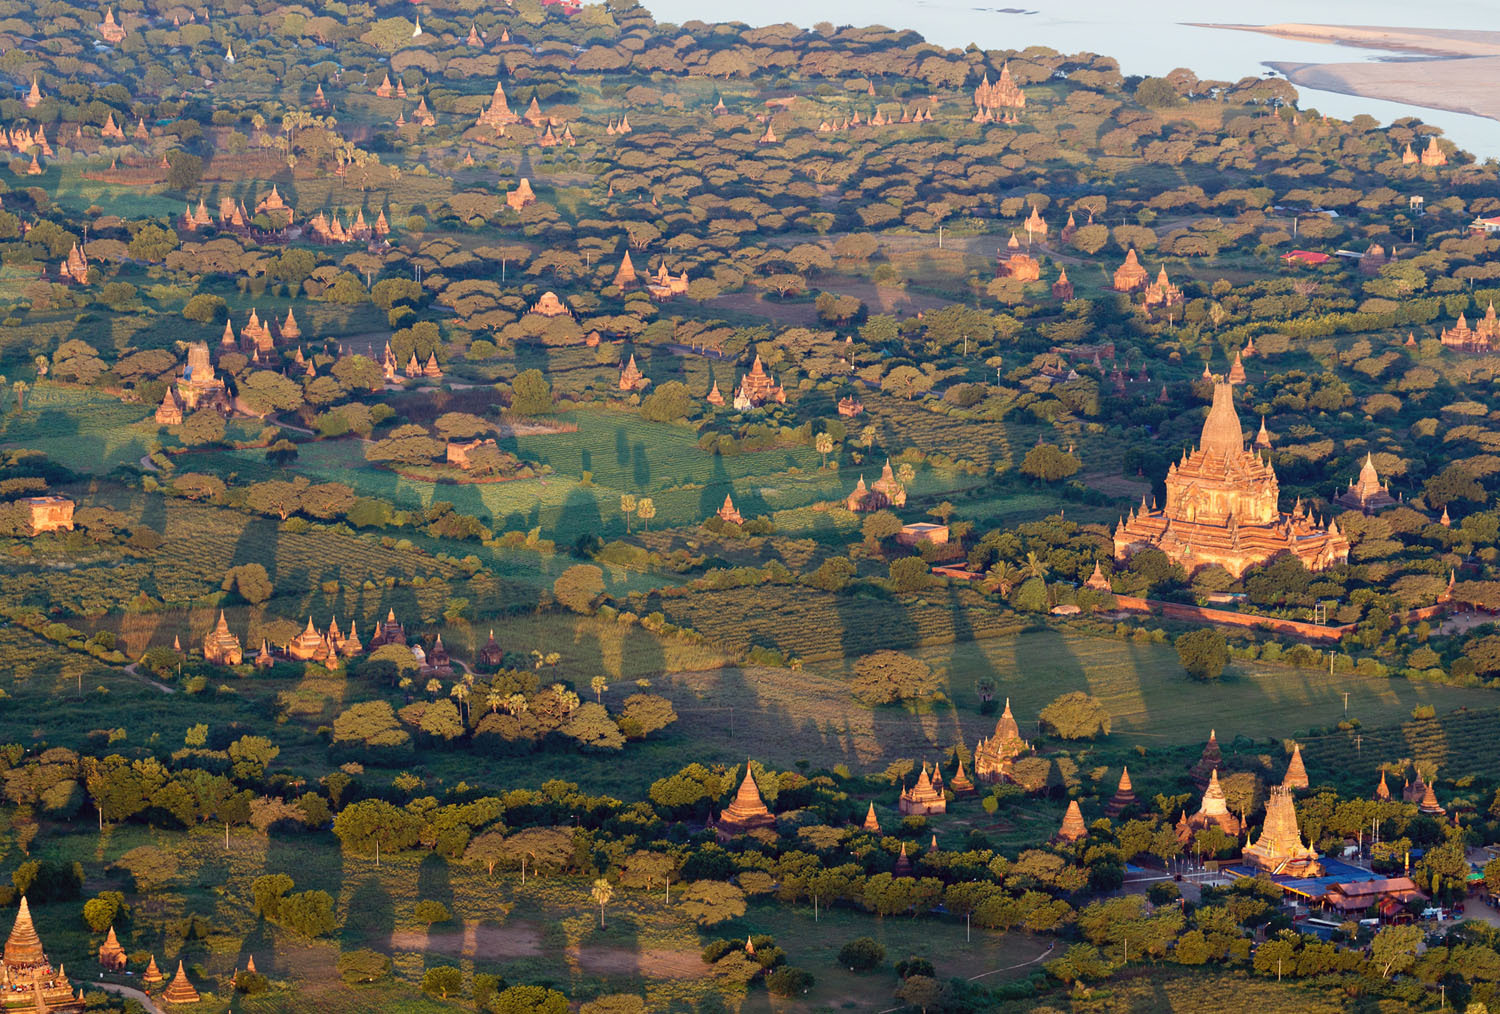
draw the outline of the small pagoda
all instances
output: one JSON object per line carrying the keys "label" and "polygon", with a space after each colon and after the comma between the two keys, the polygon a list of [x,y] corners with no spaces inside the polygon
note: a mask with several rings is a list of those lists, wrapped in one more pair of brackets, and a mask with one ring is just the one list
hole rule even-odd
{"label": "small pagoda", "polygon": [[765,805],[754,780],[751,765],[747,762],[746,772],[733,801],[719,816],[714,825],[717,834],[722,838],[727,838],[761,828],[774,828],[776,820]]}
{"label": "small pagoda", "polygon": [[1057,840],[1064,843],[1075,843],[1087,837],[1088,832],[1081,811],[1078,801],[1075,799],[1070,801],[1068,808],[1057,835]]}
{"label": "small pagoda", "polygon": [[743,523],[743,517],[736,508],[732,499],[732,495],[727,494],[723,505],[717,512],[717,516],[723,520],[738,525]]}
{"label": "small pagoda", "polygon": [[1438,802],[1435,795],[1434,787],[1429,783],[1425,787],[1422,799],[1418,805],[1419,812],[1424,815],[1440,819],[1446,815],[1446,810]]}
{"label": "small pagoda", "polygon": [[622,368],[618,383],[618,389],[623,392],[635,392],[643,389],[651,383],[649,379],[644,377],[636,363],[635,356],[631,354],[626,365]]}
{"label": "small pagoda", "polygon": [[101,967],[110,972],[119,972],[124,970],[127,964],[127,958],[125,952],[119,943],[113,926],[110,926],[105,942],[98,948],[98,959]]}
{"label": "small pagoda", "polygon": [[975,790],[974,785],[966,773],[962,757],[962,744],[960,744],[959,754],[956,758],[956,771],[948,786],[949,790],[956,795],[972,794]]}
{"label": "small pagoda", "polygon": [[165,979],[156,963],[153,955],[149,959],[148,966],[143,974],[142,979],[143,983],[148,987],[159,985]]}
{"label": "small pagoda", "polygon": [[504,654],[494,635],[493,629],[490,629],[487,642],[479,649],[477,661],[480,667],[489,670],[498,670],[503,663]]}
{"label": "small pagoda", "polygon": [[881,834],[881,828],[878,820],[873,803],[872,801],[869,806],[861,829],[872,834]]}
{"label": "small pagoda", "polygon": [[1307,789],[1310,783],[1300,751],[1300,744],[1294,744],[1292,755],[1286,773],[1282,782],[1282,786],[1290,790]]}
{"label": "small pagoda", "polygon": [[618,290],[625,291],[636,286],[639,282],[628,249],[623,256],[621,264],[613,278],[612,283]]}
{"label": "small pagoda", "polygon": [[200,996],[187,977],[182,960],[179,960],[179,967],[173,979],[162,993],[159,999],[170,1004],[191,1004],[200,1002]]}
{"label": "small pagoda", "polygon": [[1387,802],[1391,800],[1392,796],[1390,789],[1387,783],[1385,770],[1381,767],[1379,781],[1373,797],[1376,802]]}
{"label": "small pagoda", "polygon": [[1303,843],[1297,821],[1294,803],[1290,791],[1281,785],[1271,788],[1267,804],[1265,824],[1257,841],[1245,847],[1243,854],[1246,861],[1259,869],[1273,874],[1302,878],[1320,876],[1323,871],[1318,854]]}
{"label": "small pagoda", "polygon": [[1189,772],[1195,784],[1201,789],[1206,789],[1211,779],[1223,762],[1223,756],[1216,738],[1216,731],[1211,729],[1210,735],[1198,762],[1192,765]]}
{"label": "small pagoda", "polygon": [[1106,805],[1104,810],[1105,815],[1113,819],[1118,818],[1124,813],[1135,808],[1138,803],[1128,772],[1128,768],[1124,768],[1118,783],[1117,791]]}
{"label": "small pagoda", "polygon": [[372,637],[369,646],[371,650],[389,644],[406,645],[406,637],[403,625],[396,620],[392,608],[384,621],[376,624],[375,632]]}

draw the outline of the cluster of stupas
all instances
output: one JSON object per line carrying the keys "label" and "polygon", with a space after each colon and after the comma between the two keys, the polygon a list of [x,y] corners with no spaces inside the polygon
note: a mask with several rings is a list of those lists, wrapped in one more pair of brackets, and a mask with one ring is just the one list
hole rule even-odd
{"label": "cluster of stupas", "polygon": [[761,357],[757,354],[750,369],[739,382],[736,388],[732,403],[735,410],[746,411],[771,402],[785,405],[786,397],[784,389],[765,369]]}
{"label": "cluster of stupas", "polygon": [[677,276],[668,273],[664,259],[659,262],[659,266],[655,275],[648,278],[646,290],[654,299],[665,300],[688,293],[689,280],[685,269]]}
{"label": "cluster of stupas", "polygon": [[382,82],[375,90],[376,97],[387,98],[395,97],[406,100],[407,94],[404,85],[404,80],[398,77],[397,84],[393,90],[388,74],[386,74]]}
{"label": "cluster of stupas", "polygon": [[[335,617],[325,630],[318,630],[310,617],[304,630],[285,645],[272,646],[265,638],[253,664],[266,668],[279,660],[308,661],[336,669],[344,660],[387,645],[407,646],[405,628],[396,619],[392,608],[384,621],[377,623],[368,645],[361,644],[354,623],[346,636],[342,633]],[[222,610],[217,622],[201,641],[204,659],[212,663],[229,666],[240,665],[245,659],[241,641],[229,628],[225,614]],[[431,651],[423,651],[419,645],[412,646],[413,657],[421,664],[452,673],[451,662],[439,635]],[[499,651],[492,634],[486,650]],[[180,640],[175,640],[174,649],[181,652]]]}
{"label": "cluster of stupas", "polygon": [[618,122],[611,117],[607,123],[606,132],[607,135],[625,135],[632,132],[632,128],[629,122],[628,114],[622,116]]}
{"label": "cluster of stupas", "polygon": [[872,512],[905,505],[907,497],[906,489],[895,476],[888,458],[883,466],[880,478],[867,485],[862,474],[858,480],[854,489],[845,500],[845,505],[848,510],[855,512]]}
{"label": "cluster of stupas", "polygon": [[346,226],[338,214],[330,216],[321,211],[308,222],[308,229],[314,241],[325,243],[368,242],[375,237],[383,237],[389,234],[389,226],[382,209],[378,214],[376,221],[373,225],[367,223],[362,209],[357,209],[354,219]]}
{"label": "cluster of stupas", "polygon": [[1237,579],[1251,566],[1286,551],[1294,555],[1310,570],[1321,570],[1348,561],[1350,544],[1333,521],[1324,526],[1303,510],[1300,499],[1291,513],[1279,511],[1279,486],[1273,466],[1256,450],[1246,449],[1240,421],[1233,404],[1233,386],[1215,379],[1213,403],[1203,426],[1199,446],[1170,467],[1166,479],[1166,504],[1160,508],[1144,502],[1117,526],[1114,536],[1115,558],[1122,561],[1144,548],[1156,547],[1189,572],[1217,563]]}
{"label": "cluster of stupas", "polygon": [[411,379],[424,378],[436,380],[442,379],[443,374],[434,352],[431,352],[425,362],[420,361],[414,350],[404,370],[406,378]]}
{"label": "cluster of stupas", "polygon": [[889,125],[933,122],[931,107],[917,108],[910,108],[901,103],[899,116],[894,114],[888,116],[877,106],[875,113],[863,120],[857,111],[841,121],[821,121],[817,129],[818,133],[844,132],[863,126],[877,127]]}
{"label": "cluster of stupas", "polygon": [[176,425],[182,422],[185,414],[203,408],[212,409],[228,415],[232,407],[224,381],[215,374],[207,343],[195,342],[188,346],[186,363],[182,374],[166,392],[161,405],[156,411],[155,420],[159,425]]}
{"label": "cluster of stupas", "polygon": [[66,258],[59,265],[59,281],[66,283],[70,282],[81,285],[87,284],[89,263],[83,248],[75,242]]}
{"label": "cluster of stupas", "polygon": [[977,123],[991,123],[995,122],[1014,123],[1019,119],[1015,111],[1025,109],[1026,95],[1013,80],[1007,64],[1003,65],[997,81],[991,84],[986,73],[981,83],[975,90],[973,99],[976,110],[973,121]]}
{"label": "cluster of stupas", "polygon": [[259,215],[264,214],[276,228],[285,228],[292,223],[294,216],[293,211],[285,202],[279,193],[277,186],[273,183],[272,191],[255,204],[254,214]]}
{"label": "cluster of stupas", "polygon": [[1491,301],[1482,318],[1477,319],[1473,326],[1469,325],[1465,315],[1461,312],[1453,328],[1443,328],[1440,332],[1440,341],[1446,347],[1467,352],[1488,353],[1500,347],[1500,320],[1497,316],[1495,306]]}
{"label": "cluster of stupas", "polygon": [[221,348],[226,351],[241,350],[247,353],[267,354],[273,351],[277,343],[291,344],[302,339],[303,333],[295,318],[294,311],[289,308],[285,319],[278,325],[269,320],[264,322],[259,318],[257,310],[252,308],[249,317],[237,338],[231,321],[227,321],[221,339]]}
{"label": "cluster of stupas", "polygon": [[14,127],[8,130],[0,126],[0,140],[19,153],[28,153],[34,148],[38,149],[43,156],[50,157],[55,153],[45,135],[45,126],[39,125],[33,130],[24,126]]}
{"label": "cluster of stupas", "polygon": [[1418,155],[1409,141],[1405,146],[1402,155],[1402,161],[1404,165],[1420,164],[1427,167],[1439,167],[1447,165],[1448,159],[1446,155],[1438,145],[1437,136],[1429,136],[1429,141],[1425,149]]}

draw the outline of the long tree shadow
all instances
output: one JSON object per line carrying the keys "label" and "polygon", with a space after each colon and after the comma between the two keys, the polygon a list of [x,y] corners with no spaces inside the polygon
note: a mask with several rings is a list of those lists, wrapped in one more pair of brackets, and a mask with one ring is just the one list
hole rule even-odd
{"label": "long tree shadow", "polygon": [[350,895],[348,909],[340,936],[341,948],[353,949],[377,940],[383,942],[389,939],[396,929],[396,920],[393,900],[377,877],[371,875],[361,881]]}

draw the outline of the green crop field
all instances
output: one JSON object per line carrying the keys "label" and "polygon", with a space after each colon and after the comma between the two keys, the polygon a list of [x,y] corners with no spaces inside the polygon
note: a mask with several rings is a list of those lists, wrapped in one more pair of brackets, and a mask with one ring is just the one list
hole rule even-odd
{"label": "green crop field", "polygon": [[960,708],[978,706],[973,683],[980,676],[994,676],[1000,697],[1009,697],[1021,722],[1033,721],[1041,708],[1060,694],[1079,689],[1097,697],[1113,717],[1114,737],[1124,743],[1150,745],[1200,742],[1213,727],[1223,741],[1241,734],[1252,738],[1287,737],[1310,727],[1332,725],[1344,718],[1344,692],[1349,694],[1347,715],[1373,727],[1406,720],[1414,706],[1431,703],[1441,714],[1459,707],[1494,708],[1497,699],[1492,691],[1421,684],[1398,679],[1368,679],[1343,673],[1330,677],[1324,672],[1257,664],[1233,663],[1220,680],[1202,684],[1188,680],[1171,645],[1146,643],[1061,630],[927,647],[914,653],[947,671],[951,697]]}
{"label": "green crop field", "polygon": [[158,429],[150,419],[153,409],[137,404],[126,404],[103,393],[43,382],[26,394],[24,411],[14,413],[14,392],[6,390],[6,411],[0,414],[0,445],[38,450],[70,469],[87,472],[105,472],[120,464],[133,464],[149,451]]}

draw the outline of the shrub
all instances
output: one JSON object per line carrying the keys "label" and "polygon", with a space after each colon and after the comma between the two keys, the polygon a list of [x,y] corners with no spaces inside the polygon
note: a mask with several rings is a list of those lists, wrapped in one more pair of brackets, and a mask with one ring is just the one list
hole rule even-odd
{"label": "shrub", "polygon": [[786,966],[776,970],[767,977],[767,989],[773,996],[790,997],[804,993],[814,985],[815,979],[810,973],[802,969],[790,966]]}
{"label": "shrub", "polygon": [[447,922],[451,917],[450,911],[443,903],[433,900],[424,900],[417,903],[414,910],[415,917],[418,921],[430,926],[437,923]]}
{"label": "shrub", "polygon": [[462,991],[463,977],[462,970],[454,966],[433,966],[424,972],[420,986],[424,992],[445,999],[451,994],[458,994]]}
{"label": "shrub", "polygon": [[1227,642],[1222,632],[1209,628],[1204,628],[1178,636],[1175,645],[1181,664],[1192,678],[1205,681],[1216,679],[1221,675],[1228,661]]}
{"label": "shrub", "polygon": [[388,956],[369,949],[359,949],[341,953],[337,960],[337,969],[342,979],[348,984],[371,983],[388,977],[392,967],[392,961]]}
{"label": "shrub", "polygon": [[885,947],[871,937],[859,937],[846,943],[837,954],[839,962],[853,971],[862,972],[871,970],[879,966],[885,959]]}

